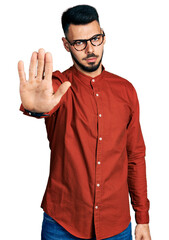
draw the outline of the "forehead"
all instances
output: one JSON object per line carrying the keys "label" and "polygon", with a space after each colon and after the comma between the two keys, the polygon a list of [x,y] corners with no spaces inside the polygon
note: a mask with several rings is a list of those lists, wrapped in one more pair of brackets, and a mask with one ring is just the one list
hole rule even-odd
{"label": "forehead", "polygon": [[93,22],[83,25],[78,25],[70,24],[68,31],[68,37],[70,40],[79,39],[87,39],[95,35],[95,34],[99,34],[100,32],[100,26],[98,22],[97,21],[93,21]]}

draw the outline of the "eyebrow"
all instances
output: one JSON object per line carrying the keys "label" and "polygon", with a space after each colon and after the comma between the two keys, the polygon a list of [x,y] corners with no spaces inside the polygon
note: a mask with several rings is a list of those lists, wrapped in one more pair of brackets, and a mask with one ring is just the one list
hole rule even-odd
{"label": "eyebrow", "polygon": [[79,39],[73,40],[72,39],[73,43],[77,41],[85,41],[93,38],[103,33],[99,33],[94,35],[90,38],[88,39]]}

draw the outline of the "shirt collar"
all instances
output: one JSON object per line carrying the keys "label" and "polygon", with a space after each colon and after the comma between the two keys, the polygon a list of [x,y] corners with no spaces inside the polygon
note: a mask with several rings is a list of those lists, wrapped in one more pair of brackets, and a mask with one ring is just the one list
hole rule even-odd
{"label": "shirt collar", "polygon": [[71,66],[73,72],[74,78],[78,78],[80,80],[85,84],[89,86],[91,85],[91,81],[94,79],[95,81],[96,82],[102,79],[105,72],[105,69],[103,65],[102,66],[102,72],[98,75],[95,77],[94,78],[89,76],[83,73],[76,68],[74,64],[72,67]]}

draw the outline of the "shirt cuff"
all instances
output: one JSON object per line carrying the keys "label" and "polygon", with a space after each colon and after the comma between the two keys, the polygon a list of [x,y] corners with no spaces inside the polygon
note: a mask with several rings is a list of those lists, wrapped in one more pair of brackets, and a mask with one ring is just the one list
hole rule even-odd
{"label": "shirt cuff", "polygon": [[31,116],[39,118],[46,116],[49,116],[49,114],[42,113],[38,113],[30,111],[26,109],[24,110]]}
{"label": "shirt cuff", "polygon": [[148,224],[149,222],[149,212],[145,211],[146,212],[135,212],[135,219],[137,224]]}
{"label": "shirt cuff", "polygon": [[33,112],[24,108],[22,104],[21,103],[20,108],[19,110],[23,112],[23,114],[29,116],[37,118],[46,118],[50,116],[50,112],[48,113],[41,112],[43,113],[41,113]]}

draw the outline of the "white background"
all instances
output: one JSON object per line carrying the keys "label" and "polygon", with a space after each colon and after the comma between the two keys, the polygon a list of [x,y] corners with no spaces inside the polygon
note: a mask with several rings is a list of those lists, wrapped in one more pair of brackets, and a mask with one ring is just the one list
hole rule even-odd
{"label": "white background", "polygon": [[[19,79],[17,69],[17,64],[20,59],[24,61],[26,73],[28,77],[29,62],[32,53],[42,47],[53,54],[54,70],[62,71],[73,65],[69,54],[63,47],[61,39],[63,35],[60,21],[62,12],[68,8],[78,4],[83,4],[84,1],[31,0],[27,1],[19,0],[12,1],[6,0],[0,6],[1,39],[0,50],[1,83],[0,94],[0,111],[1,117],[0,132],[1,136],[0,167],[0,239],[35,240],[40,240],[42,217],[43,212],[40,205],[46,186],[49,170],[50,153],[43,119],[37,119],[25,116],[20,112]],[[168,195],[169,171],[169,87],[168,83],[169,79],[169,9],[167,0],[145,0],[139,1],[135,0],[89,1],[84,2],[95,6],[99,12],[101,25],[104,29],[107,39],[103,61],[106,70],[128,79],[135,87],[138,94],[140,105],[140,120],[146,147],[146,155],[148,194],[150,201],[150,229],[153,240],[159,240],[168,239],[169,193]],[[135,227],[134,211],[131,207],[132,225],[133,236]]]}

